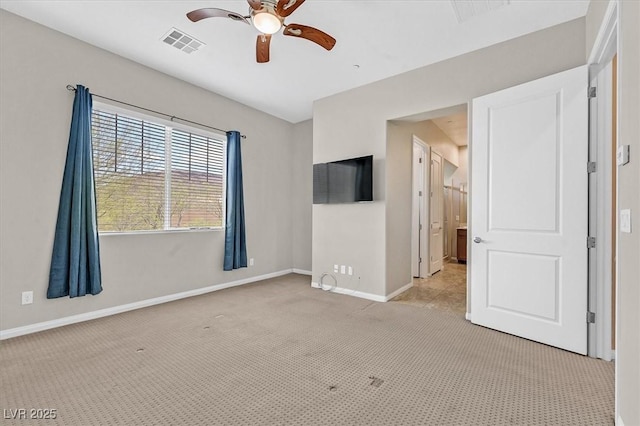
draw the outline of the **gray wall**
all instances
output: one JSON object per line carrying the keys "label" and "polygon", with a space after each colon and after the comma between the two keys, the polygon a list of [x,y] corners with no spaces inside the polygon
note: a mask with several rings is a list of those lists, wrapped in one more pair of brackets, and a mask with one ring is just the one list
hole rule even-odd
{"label": "gray wall", "polygon": [[292,240],[293,268],[303,271],[311,271],[311,224],[313,195],[312,191],[313,133],[313,124],[311,119],[295,125],[293,130],[292,151],[293,162],[292,167]]}
{"label": "gray wall", "polygon": [[[534,33],[323,99],[314,102],[314,132],[313,161],[318,162],[369,154],[373,154],[376,160],[375,174],[376,198],[375,203],[332,206],[313,206],[313,278],[316,282],[322,273],[332,269],[332,264],[349,261],[356,262],[362,277],[358,290],[384,297],[388,290],[401,284],[395,282],[387,286],[387,269],[396,246],[410,247],[410,241],[395,241],[388,248],[387,215],[400,216],[394,209],[406,209],[404,202],[397,205],[387,199],[385,191],[388,181],[394,186],[410,185],[410,174],[404,173],[399,177],[386,175],[407,167],[401,154],[387,157],[387,120],[463,104],[476,97],[584,64],[585,38],[585,22],[583,18]],[[400,281],[404,275],[393,273]]]}
{"label": "gray wall", "polygon": [[[322,273],[333,273],[333,264],[348,265],[354,267],[354,276],[336,275],[339,287],[377,295],[384,295],[385,253],[384,215],[385,203],[385,168],[384,161],[386,148],[384,144],[372,144],[377,137],[386,133],[386,123],[384,119],[373,121],[367,120],[368,109],[360,107],[368,103],[367,98],[353,98],[337,95],[343,102],[336,103],[323,101],[314,103],[313,138],[313,163],[319,163],[369,155],[374,155],[373,167],[374,179],[373,183],[374,201],[361,203],[313,205],[312,242],[312,281],[318,282]],[[321,140],[320,144],[315,142]]]}
{"label": "gray wall", "polygon": [[[0,325],[3,330],[265,274],[292,269],[293,211],[303,215],[302,208],[292,209],[293,183],[304,170],[291,170],[294,156],[309,156],[309,123],[299,127],[117,56],[4,11],[0,9],[0,78],[1,204]],[[239,130],[248,136],[242,141],[248,254],[255,259],[255,266],[232,272],[222,272],[224,231],[215,231],[120,235],[108,235],[100,237],[104,292],[98,295],[74,299],[63,298],[51,300],[45,298],[62,175],[66,154],[73,94],[65,89],[65,85],[78,83],[88,86],[92,92],[222,128]],[[297,248],[297,264],[308,268],[310,251]],[[21,291],[34,290],[34,304],[21,306]],[[304,134],[304,151],[292,149],[294,130],[296,134]],[[304,217],[296,232],[300,236],[311,231]],[[296,188],[296,196],[302,197],[306,188]]]}

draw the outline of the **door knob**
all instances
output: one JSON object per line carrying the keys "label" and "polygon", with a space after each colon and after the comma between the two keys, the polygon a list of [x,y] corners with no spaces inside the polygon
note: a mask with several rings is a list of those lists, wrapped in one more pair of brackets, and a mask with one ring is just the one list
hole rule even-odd
{"label": "door knob", "polygon": [[479,237],[474,237],[474,240],[473,238],[474,243],[481,243],[482,241],[483,240]]}

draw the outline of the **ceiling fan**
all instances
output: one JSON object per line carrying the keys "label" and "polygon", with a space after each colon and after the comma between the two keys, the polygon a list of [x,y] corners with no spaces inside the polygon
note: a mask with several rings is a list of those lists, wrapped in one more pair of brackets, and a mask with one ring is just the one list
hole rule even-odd
{"label": "ceiling fan", "polygon": [[254,26],[260,33],[257,38],[256,47],[256,59],[259,64],[269,62],[270,56],[270,38],[284,26],[283,35],[307,39],[321,46],[327,50],[331,50],[335,46],[336,40],[331,36],[315,28],[298,24],[291,24],[285,25],[284,20],[303,4],[305,0],[247,0],[250,7],[249,15],[245,16],[235,12],[217,8],[206,8],[194,10],[186,14],[191,21],[196,22],[206,18],[217,17],[227,18]]}

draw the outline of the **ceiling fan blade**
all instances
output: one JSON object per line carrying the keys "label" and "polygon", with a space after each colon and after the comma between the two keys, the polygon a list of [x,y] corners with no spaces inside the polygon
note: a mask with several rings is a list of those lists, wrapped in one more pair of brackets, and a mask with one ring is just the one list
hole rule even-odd
{"label": "ceiling fan blade", "polygon": [[267,34],[261,34],[257,36],[256,49],[256,59],[258,63],[264,63],[269,62],[270,58],[270,47],[271,35]]}
{"label": "ceiling fan blade", "polygon": [[299,7],[303,4],[305,0],[279,0],[276,6],[276,11],[278,15],[284,18],[290,15]]}
{"label": "ceiling fan blade", "polygon": [[247,0],[248,3],[253,10],[260,10],[262,7],[262,2],[259,0]]}
{"label": "ceiling fan blade", "polygon": [[250,25],[250,23],[247,18],[235,12],[217,8],[204,8],[191,11],[192,12],[187,13],[187,16],[191,21],[196,22],[206,18],[218,17],[229,18],[236,21],[240,21]]}
{"label": "ceiling fan blade", "polygon": [[327,50],[331,50],[336,44],[336,40],[331,36],[318,29],[312,27],[296,24],[288,24],[283,31],[284,35],[292,36],[307,39],[321,46]]}

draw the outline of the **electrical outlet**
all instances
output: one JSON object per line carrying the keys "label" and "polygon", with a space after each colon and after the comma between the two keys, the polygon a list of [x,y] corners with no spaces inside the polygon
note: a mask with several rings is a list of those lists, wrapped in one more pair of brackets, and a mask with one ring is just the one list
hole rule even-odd
{"label": "electrical outlet", "polygon": [[254,258],[250,258],[249,261],[249,266],[254,266]]}
{"label": "electrical outlet", "polygon": [[338,273],[339,271],[339,266],[336,264],[334,264],[334,273]]}
{"label": "electrical outlet", "polygon": [[345,274],[346,272],[346,267],[345,265],[341,265],[340,268],[340,272],[341,274]]}
{"label": "electrical outlet", "polygon": [[348,275],[351,275],[349,276],[353,275],[353,270],[352,266],[349,266],[348,269]]}
{"label": "electrical outlet", "polygon": [[22,305],[31,304],[33,303],[33,291],[24,291],[26,292],[22,292]]}

